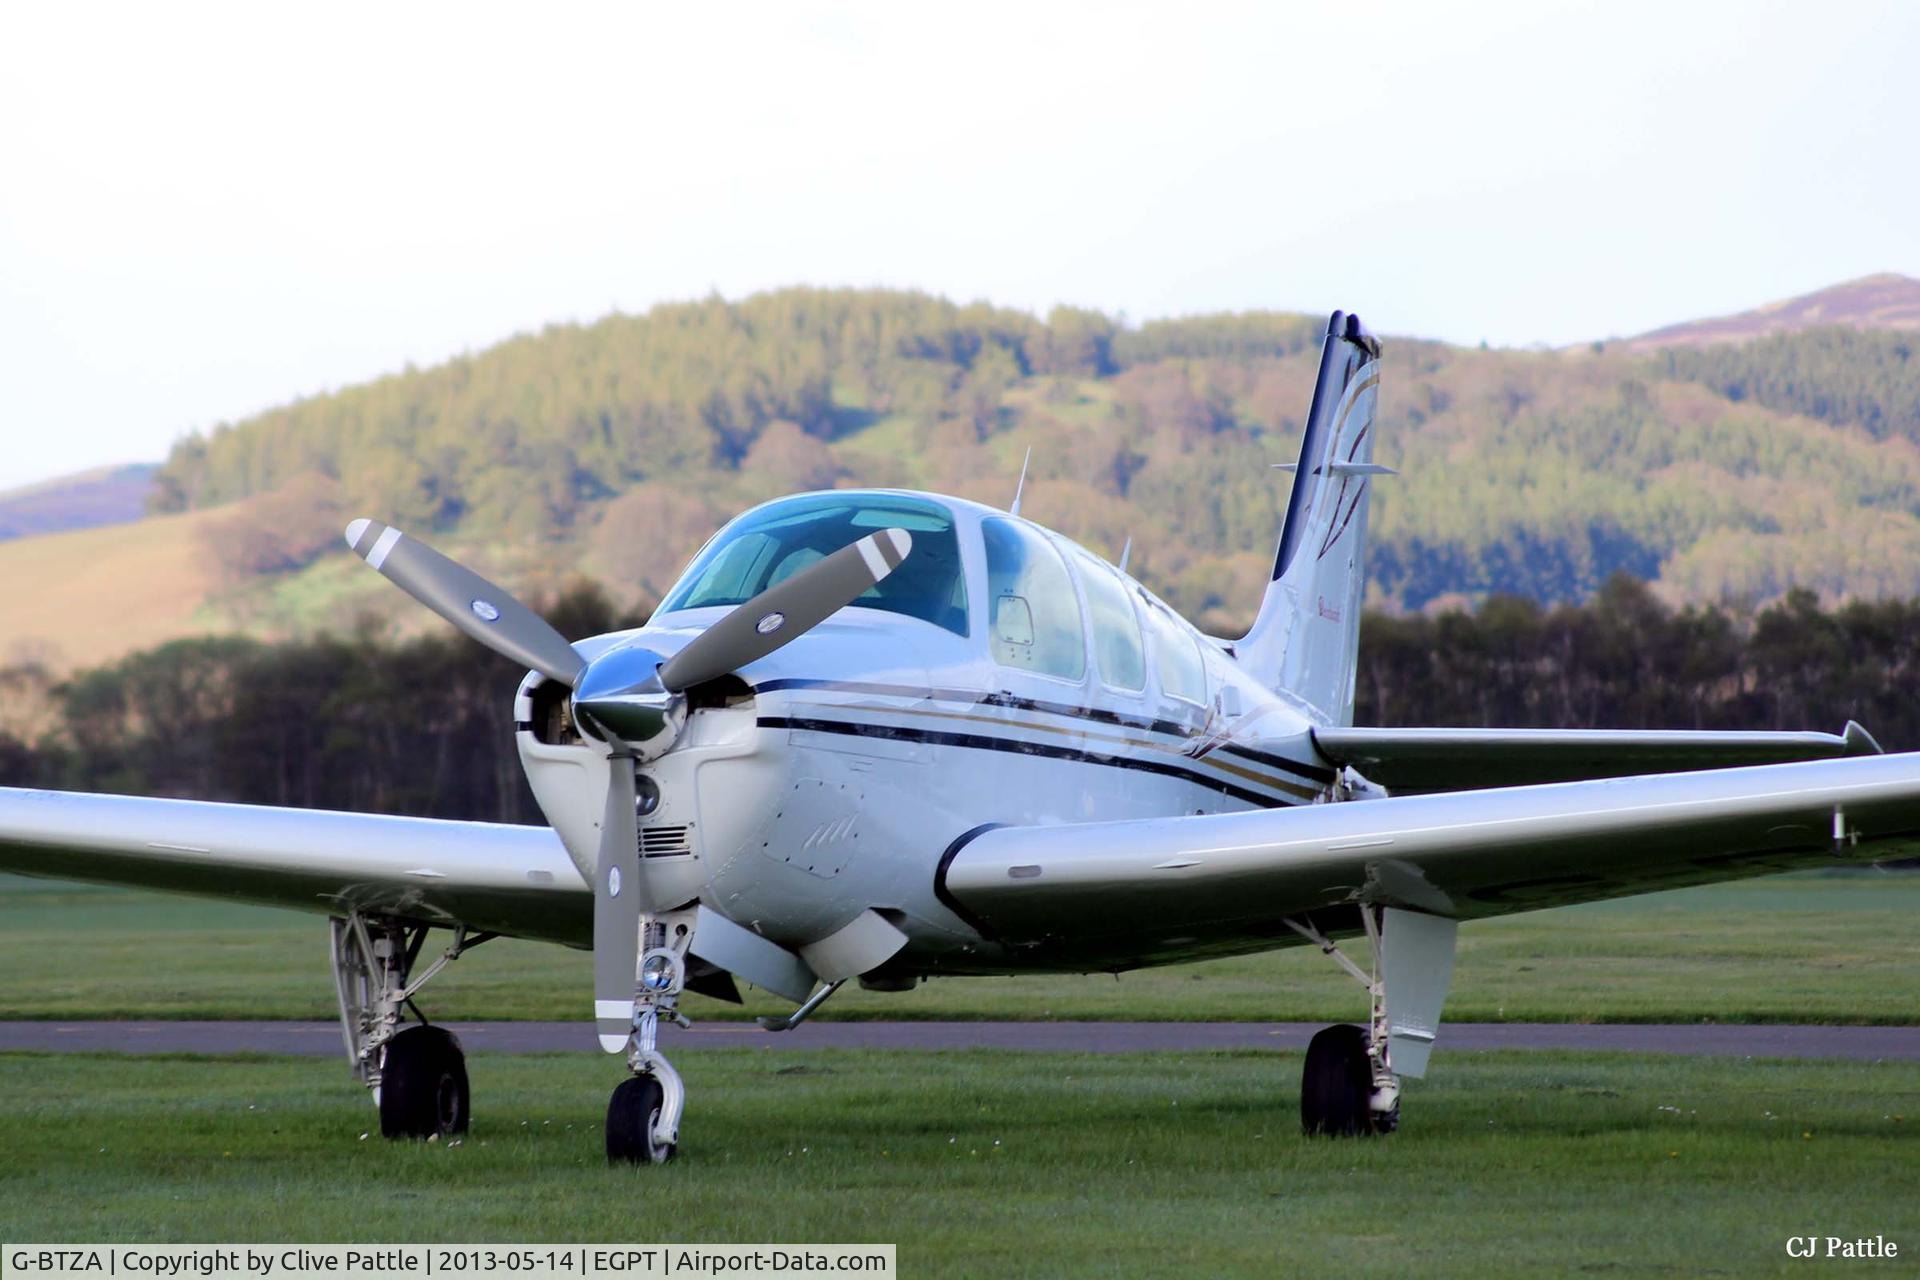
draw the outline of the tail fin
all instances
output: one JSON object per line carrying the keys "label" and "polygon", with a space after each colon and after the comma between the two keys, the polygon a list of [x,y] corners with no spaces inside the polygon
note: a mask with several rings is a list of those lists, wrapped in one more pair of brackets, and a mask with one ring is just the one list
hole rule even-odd
{"label": "tail fin", "polygon": [[1268,686],[1293,693],[1336,725],[1351,725],[1360,610],[1364,585],[1363,555],[1372,478],[1392,471],[1372,462],[1380,347],[1355,316],[1336,311],[1330,318],[1303,443],[1270,582],[1251,631],[1233,647],[1241,666]]}

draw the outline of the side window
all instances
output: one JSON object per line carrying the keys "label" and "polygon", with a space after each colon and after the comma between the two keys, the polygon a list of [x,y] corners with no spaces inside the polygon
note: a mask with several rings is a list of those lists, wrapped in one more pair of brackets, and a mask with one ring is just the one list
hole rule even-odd
{"label": "side window", "polygon": [[1078,600],[1063,559],[1046,540],[1021,524],[992,517],[982,522],[988,580],[990,649],[995,661],[1006,666],[1077,681],[1086,673],[1084,633]]}
{"label": "side window", "polygon": [[1202,657],[1191,634],[1179,626],[1155,603],[1150,602],[1146,612],[1156,657],[1156,671],[1163,691],[1169,695],[1202,705],[1206,704],[1206,680]]}
{"label": "side window", "polygon": [[1094,651],[1101,678],[1110,686],[1129,691],[1143,690],[1146,682],[1144,649],[1138,621],[1124,586],[1112,572],[1089,556],[1077,554],[1075,558],[1086,593]]}

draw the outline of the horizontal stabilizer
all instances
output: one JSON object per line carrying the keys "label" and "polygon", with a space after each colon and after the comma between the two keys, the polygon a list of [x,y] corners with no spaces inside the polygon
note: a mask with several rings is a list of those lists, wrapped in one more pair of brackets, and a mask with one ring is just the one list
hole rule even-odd
{"label": "horizontal stabilizer", "polygon": [[[1384,464],[1335,461],[1324,466],[1315,468],[1313,474],[1320,475],[1329,474],[1339,476],[1394,476],[1400,474],[1397,470]],[[1299,463],[1270,464],[1272,469],[1290,473],[1298,473]]]}
{"label": "horizontal stabilizer", "polygon": [[1850,721],[1841,735],[1813,732],[1720,732],[1677,730],[1592,730],[1430,728],[1327,728],[1314,730],[1315,745],[1332,763],[1350,766],[1370,780],[1397,792],[1435,792],[1572,781],[1879,754],[1881,749],[1864,728]]}

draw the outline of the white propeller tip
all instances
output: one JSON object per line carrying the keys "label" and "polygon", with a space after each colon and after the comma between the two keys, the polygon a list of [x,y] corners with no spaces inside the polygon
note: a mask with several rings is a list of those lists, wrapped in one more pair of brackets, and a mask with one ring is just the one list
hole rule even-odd
{"label": "white propeller tip", "polygon": [[630,1037],[617,1035],[602,1034],[598,1037],[601,1049],[606,1052],[611,1054],[624,1052]]}
{"label": "white propeller tip", "polygon": [[359,518],[352,521],[346,526],[345,535],[346,542],[350,549],[355,548],[372,522],[367,518]]}

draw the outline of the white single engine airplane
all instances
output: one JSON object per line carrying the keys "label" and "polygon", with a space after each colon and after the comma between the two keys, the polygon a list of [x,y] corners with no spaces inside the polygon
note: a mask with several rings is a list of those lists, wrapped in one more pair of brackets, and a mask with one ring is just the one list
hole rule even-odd
{"label": "white single engine airplane", "polygon": [[[709,540],[646,627],[571,643],[498,588],[389,526],[357,519],[346,537],[371,566],[485,645],[531,668],[516,697],[517,748],[551,829],[46,791],[0,790],[0,869],[265,902],[329,915],[345,1044],[390,1137],[462,1132],[468,1124],[467,1072],[451,1034],[401,1017],[441,965],[496,934],[593,947],[597,1032],[631,1074],[613,1093],[605,1131],[610,1160],[657,1164],[675,1153],[685,1091],[655,1040],[683,988],[737,999],[736,976],[799,1004],[770,1029],[794,1025],[847,980],[895,991],[932,976],[1107,971],[1314,943],[1370,993],[1369,1025],[1323,1029],[1306,1054],[1300,1112],[1308,1133],[1370,1134],[1397,1126],[1400,1077],[1425,1074],[1462,920],[1920,849],[1920,755],[1885,756],[1855,724],[1841,734],[1351,728],[1369,494],[1380,347],[1354,316],[1333,313],[1270,584],[1250,633],[1232,644],[1205,637],[1121,571],[1014,513],[924,493],[847,490],[786,498],[746,512]],[[417,965],[431,927],[453,931],[442,958]]]}

